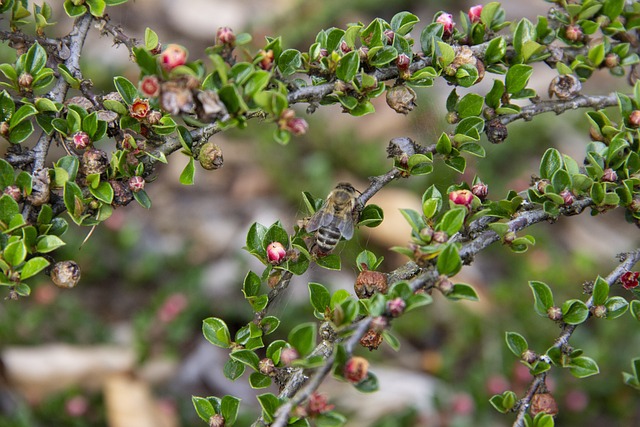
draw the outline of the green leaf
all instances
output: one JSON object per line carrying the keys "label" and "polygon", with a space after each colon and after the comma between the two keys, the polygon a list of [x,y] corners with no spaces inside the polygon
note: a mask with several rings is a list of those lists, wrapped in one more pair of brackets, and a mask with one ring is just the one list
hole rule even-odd
{"label": "green leaf", "polygon": [[324,313],[326,308],[329,307],[331,296],[327,288],[320,284],[312,282],[308,284],[310,295],[310,300],[312,305],[316,311],[320,313]]}
{"label": "green leaf", "polygon": [[437,259],[437,268],[439,273],[449,276],[453,276],[459,272],[462,266],[462,262],[455,244],[447,244],[444,249],[439,255]]}
{"label": "green leaf", "polygon": [[593,289],[592,295],[593,301],[593,305],[604,305],[608,298],[609,290],[609,286],[607,282],[602,278],[599,275],[594,284]]}
{"label": "green leaf", "polygon": [[26,258],[27,254],[27,249],[23,240],[17,240],[10,243],[4,248],[3,254],[3,258],[11,267],[16,267],[24,262]]}
{"label": "green leaf", "polygon": [[452,236],[459,231],[462,227],[468,210],[464,207],[455,207],[446,212],[438,224],[437,229],[446,232],[448,236]]}
{"label": "green leaf", "polygon": [[179,178],[180,183],[184,185],[193,185],[195,176],[195,162],[194,157],[190,156],[187,164],[183,170]]}
{"label": "green leaf", "polygon": [[529,347],[527,342],[525,338],[521,335],[515,332],[506,332],[505,336],[505,340],[507,345],[510,350],[516,357],[520,358],[523,354]]}
{"label": "green leaf", "polygon": [[268,335],[272,333],[278,328],[280,324],[280,320],[277,317],[273,316],[266,316],[261,320],[260,325],[263,331],[264,335]]}
{"label": "green leaf", "polygon": [[250,350],[241,349],[234,351],[229,355],[232,359],[242,363],[252,368],[256,371],[260,370],[258,366],[260,359],[256,353]]}
{"label": "green leaf", "polygon": [[211,317],[203,320],[203,333],[206,339],[213,344],[220,347],[225,348],[229,348],[231,343],[230,334],[228,328],[226,324],[223,320],[216,318]]}
{"label": "green leaf", "polygon": [[583,322],[588,318],[589,314],[589,309],[583,301],[575,299],[572,299],[565,302],[561,307],[563,316],[563,321],[568,324],[575,325],[579,324]]}
{"label": "green leaf", "polygon": [[194,396],[192,396],[192,403],[199,417],[204,421],[208,423],[211,417],[215,415],[216,413],[211,402],[205,398]]}
{"label": "green leaf", "polygon": [[606,318],[611,320],[621,316],[626,312],[629,307],[629,303],[623,298],[618,296],[613,296],[615,297],[608,298],[606,302],[605,301],[605,306],[607,310]]}
{"label": "green leaf", "polygon": [[265,246],[272,242],[265,242],[265,236],[267,232],[267,228],[263,225],[256,222],[252,224],[247,235],[246,243],[246,247],[247,251],[260,257],[263,258],[266,256]]}
{"label": "green leaf", "polygon": [[566,366],[570,369],[571,374],[578,378],[583,378],[594,375],[599,373],[599,368],[596,362],[592,359],[588,357],[584,356],[581,356],[572,358],[570,363]]}
{"label": "green leaf", "polygon": [[271,73],[263,70],[258,70],[253,72],[246,82],[245,87],[245,92],[248,96],[253,97],[261,91],[263,91],[268,85],[271,78]]}
{"label": "green leaf", "polygon": [[131,105],[138,96],[138,91],[136,87],[129,80],[124,77],[120,76],[116,76],[114,79],[114,84],[116,89],[121,96],[123,100],[127,105]]}
{"label": "green leaf", "polygon": [[289,343],[297,350],[301,357],[304,357],[311,353],[316,344],[317,324],[314,322],[309,322],[298,325],[292,329],[288,336]]}
{"label": "green leaf", "polygon": [[151,200],[145,190],[140,190],[140,191],[133,193],[134,199],[143,207],[147,209],[151,209]]}
{"label": "green leaf", "polygon": [[355,77],[359,69],[360,64],[360,60],[357,51],[354,50],[349,52],[342,57],[339,62],[336,71],[336,77],[346,82],[351,82]]}
{"label": "green leaf", "polygon": [[478,301],[479,299],[478,295],[473,287],[467,284],[459,283],[454,285],[452,292],[446,295],[446,298],[454,301],[461,300]]}
{"label": "green leaf", "polygon": [[224,376],[230,380],[233,381],[242,376],[245,371],[246,365],[238,361],[232,359],[228,359],[224,366],[223,371]]}
{"label": "green leaf", "polygon": [[[507,47],[506,42],[503,36],[500,36],[495,38],[490,41],[485,52],[484,60],[486,64],[492,64],[497,62],[501,60],[505,56]],[[483,13],[486,8],[486,5],[483,9]]]}
{"label": "green leaf", "polygon": [[302,58],[301,54],[298,50],[292,49],[285,49],[281,54],[278,59],[278,67],[284,76],[288,76],[294,74],[302,65]]}
{"label": "green leaf", "polygon": [[159,40],[158,36],[155,31],[154,31],[148,27],[145,29],[144,36],[144,47],[148,50],[153,50],[158,46]]}
{"label": "green leaf", "polygon": [[554,306],[553,294],[549,286],[542,282],[536,281],[530,281],[529,285],[533,292],[535,302],[534,303],[534,308],[537,314],[544,317],[548,317],[548,309]]}
{"label": "green leaf", "polygon": [[505,86],[508,93],[512,94],[516,94],[522,91],[526,86],[532,74],[533,70],[531,66],[523,64],[516,64],[509,68],[506,75],[505,80]]}
{"label": "green leaf", "polygon": [[60,247],[65,245],[65,242],[57,236],[53,235],[45,235],[38,238],[36,248],[36,252],[41,253],[47,253],[51,252]]}
{"label": "green leaf", "polygon": [[21,270],[20,275],[20,280],[24,280],[30,277],[34,276],[47,267],[50,263],[45,258],[41,257],[35,257],[28,260],[25,264]]}
{"label": "green leaf", "polygon": [[[258,372],[252,372],[249,377],[249,383],[252,389],[259,389],[266,388],[270,386],[272,382],[270,377],[262,374]],[[226,422],[226,417],[225,420]]]}
{"label": "green leaf", "polygon": [[397,34],[403,36],[409,33],[415,25],[415,24],[419,22],[419,18],[415,15],[406,11],[402,11],[394,15],[390,22],[391,29]]}
{"label": "green leaf", "polygon": [[632,315],[636,320],[640,321],[640,301],[638,300],[632,300],[630,304],[630,311]]}
{"label": "green leaf", "polygon": [[364,208],[360,214],[358,221],[358,226],[376,227],[382,222],[384,218],[384,214],[381,208],[374,204],[368,204]]}
{"label": "green leaf", "polygon": [[606,0],[602,9],[602,13],[608,17],[613,21],[623,12],[625,0]]}
{"label": "green leaf", "polygon": [[484,101],[483,97],[474,93],[470,93],[461,98],[457,106],[457,111],[460,117],[463,118],[473,116],[477,116],[481,114]]}
{"label": "green leaf", "polygon": [[39,71],[45,66],[47,59],[46,50],[37,42],[31,46],[27,52],[24,67],[24,71],[32,75],[36,74]]}
{"label": "green leaf", "polygon": [[253,271],[249,271],[245,277],[243,284],[243,293],[245,298],[258,295],[260,291],[261,285],[261,280],[259,276],[255,273]]}
{"label": "green leaf", "polygon": [[[398,51],[394,47],[390,46],[385,46],[379,49],[371,49],[369,53],[369,64],[374,67],[382,67],[388,65],[398,57]],[[372,52],[376,52],[372,55],[371,54]]]}
{"label": "green leaf", "polygon": [[0,197],[0,221],[7,227],[14,215],[20,215],[20,209],[18,203],[10,196],[5,194]]}
{"label": "green leaf", "polygon": [[551,179],[556,172],[563,167],[563,160],[562,156],[558,150],[553,148],[548,148],[545,152],[542,158],[539,171],[541,179]]}
{"label": "green leaf", "polygon": [[93,197],[100,201],[104,202],[106,204],[111,204],[113,200],[114,196],[114,190],[108,182],[102,181],[95,188],[92,186],[89,187],[89,190]]}
{"label": "green leaf", "polygon": [[368,373],[367,377],[358,383],[353,385],[357,390],[363,393],[370,393],[375,392],[379,390],[379,383],[377,377],[373,373],[369,372]]}
{"label": "green leaf", "polygon": [[226,395],[221,399],[220,406],[220,412],[223,417],[225,421],[225,425],[231,426],[235,423],[238,415],[239,406],[241,399],[233,396]]}
{"label": "green leaf", "polygon": [[9,129],[12,130],[19,124],[29,117],[30,117],[38,113],[36,107],[30,104],[24,104],[12,115],[9,124]]}
{"label": "green leaf", "polygon": [[492,396],[489,402],[496,410],[502,413],[506,413],[511,411],[515,404],[517,400],[517,395],[512,391],[507,390],[501,395],[496,395]]}
{"label": "green leaf", "polygon": [[266,393],[256,396],[262,409],[262,416],[268,424],[272,423],[274,420],[274,416],[278,408],[282,404],[279,398],[271,393]]}
{"label": "green leaf", "polygon": [[316,264],[324,268],[331,270],[341,270],[341,260],[339,256],[335,254],[330,254],[325,256],[319,257],[316,260]]}
{"label": "green leaf", "polygon": [[18,144],[26,140],[34,131],[34,127],[31,121],[25,120],[15,126],[11,131],[9,135],[9,141],[13,144]]}

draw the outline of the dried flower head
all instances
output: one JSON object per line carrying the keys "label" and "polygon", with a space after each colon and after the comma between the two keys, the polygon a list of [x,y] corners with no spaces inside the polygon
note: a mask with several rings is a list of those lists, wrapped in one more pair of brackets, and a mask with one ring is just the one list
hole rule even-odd
{"label": "dried flower head", "polygon": [[51,278],[55,285],[61,288],[72,288],[76,286],[80,280],[81,274],[80,269],[76,262],[70,260],[68,261],[62,261],[55,264],[51,270]]}
{"label": "dried flower head", "polygon": [[398,113],[406,115],[416,107],[416,99],[417,97],[415,91],[410,87],[401,84],[386,89],[386,101],[389,106]]}

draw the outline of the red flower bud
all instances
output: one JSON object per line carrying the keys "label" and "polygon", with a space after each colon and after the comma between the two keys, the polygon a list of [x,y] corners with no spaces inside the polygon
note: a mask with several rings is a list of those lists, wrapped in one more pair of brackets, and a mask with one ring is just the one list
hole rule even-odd
{"label": "red flower bud", "polygon": [[132,104],[130,105],[129,110],[130,116],[138,120],[142,120],[142,119],[146,118],[150,111],[150,105],[148,100],[144,99],[136,98]]}
{"label": "red flower bud", "polygon": [[169,44],[165,49],[160,56],[160,61],[162,66],[165,70],[170,71],[175,68],[186,63],[187,57],[187,53],[186,49],[179,45],[175,44]]}
{"label": "red flower bud", "polygon": [[160,86],[159,79],[154,75],[149,75],[151,76],[146,76],[140,81],[139,86],[140,90],[144,96],[149,97],[155,97],[159,95],[160,90]]}
{"label": "red flower bud", "polygon": [[391,45],[393,42],[395,36],[395,32],[393,30],[389,29],[388,29],[384,31],[384,35],[385,35],[387,40],[387,44]]}
{"label": "red flower bud", "polygon": [[473,6],[469,9],[468,14],[470,21],[473,23],[479,22],[481,17],[481,13],[483,8],[483,5],[476,5],[474,6]]}
{"label": "red flower bud", "polygon": [[460,190],[456,190],[449,193],[449,200],[455,204],[466,207],[469,210],[473,201],[473,194],[470,190],[462,189]]}
{"label": "red flower bud", "polygon": [[73,144],[76,149],[85,149],[90,146],[91,142],[91,140],[89,136],[86,132],[78,131],[80,132],[77,132],[73,135],[72,140]]}
{"label": "red flower bud", "polygon": [[303,118],[295,117],[295,110],[288,109],[283,111],[278,122],[280,129],[290,131],[293,135],[298,136],[302,135],[306,133],[308,129],[308,123]]}
{"label": "red flower bud", "polygon": [[402,298],[398,297],[387,302],[387,310],[391,317],[399,317],[404,311],[406,307],[406,302]]}
{"label": "red flower bud", "polygon": [[228,27],[220,27],[217,32],[216,37],[219,44],[233,45],[235,43],[236,37],[232,29]]}
{"label": "red flower bud", "polygon": [[286,250],[282,244],[282,243],[276,241],[271,243],[267,247],[267,258],[270,263],[276,265],[280,264],[286,256]]}
{"label": "red flower bud", "polygon": [[346,54],[352,50],[348,45],[346,41],[342,40],[340,44],[340,48],[341,52]]}
{"label": "red flower bud", "polygon": [[444,38],[450,37],[452,33],[454,24],[452,15],[447,13],[442,12],[436,19],[435,22],[443,25],[444,32],[443,35]]}
{"label": "red flower bud", "polygon": [[344,375],[346,379],[350,382],[355,384],[359,383],[365,379],[368,375],[369,362],[365,358],[357,356],[354,356],[346,362],[344,369]]}
{"label": "red flower bud", "polygon": [[628,271],[623,274],[620,278],[623,287],[628,290],[632,289],[638,286],[639,282],[639,280],[640,272],[634,272]]}

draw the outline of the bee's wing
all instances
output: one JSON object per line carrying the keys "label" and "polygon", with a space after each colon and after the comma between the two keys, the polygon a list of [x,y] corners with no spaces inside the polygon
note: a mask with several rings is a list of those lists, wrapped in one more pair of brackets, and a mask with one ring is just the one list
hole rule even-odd
{"label": "bee's wing", "polygon": [[311,232],[315,231],[321,227],[330,225],[334,218],[334,215],[328,210],[324,206],[317,211],[316,211],[314,215],[309,219],[305,227],[306,231]]}
{"label": "bee's wing", "polygon": [[351,216],[345,216],[337,225],[337,227],[343,237],[347,240],[352,239],[354,232],[354,223]]}

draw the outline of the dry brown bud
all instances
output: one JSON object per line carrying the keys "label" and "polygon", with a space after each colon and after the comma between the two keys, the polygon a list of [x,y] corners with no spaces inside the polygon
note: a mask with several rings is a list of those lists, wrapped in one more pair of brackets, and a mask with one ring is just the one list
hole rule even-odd
{"label": "dry brown bud", "polygon": [[546,392],[547,393],[540,393],[534,394],[531,400],[530,413],[534,417],[539,413],[543,413],[548,414],[554,416],[558,414],[558,407],[556,401],[550,393]]}
{"label": "dry brown bud", "polygon": [[401,114],[407,114],[416,107],[415,101],[417,96],[413,89],[405,85],[398,85],[387,89],[386,94],[386,102],[392,109]]}
{"label": "dry brown bud", "polygon": [[81,274],[79,266],[73,261],[61,261],[54,265],[51,271],[51,278],[55,285],[61,288],[72,288],[76,286],[80,280]]}
{"label": "dry brown bud", "polygon": [[372,297],[376,293],[386,294],[388,288],[386,275],[380,272],[368,270],[362,270],[359,274],[354,285],[354,290],[359,299],[364,299]]}

